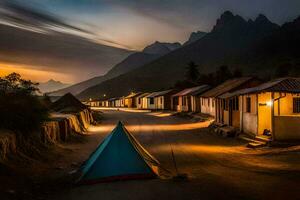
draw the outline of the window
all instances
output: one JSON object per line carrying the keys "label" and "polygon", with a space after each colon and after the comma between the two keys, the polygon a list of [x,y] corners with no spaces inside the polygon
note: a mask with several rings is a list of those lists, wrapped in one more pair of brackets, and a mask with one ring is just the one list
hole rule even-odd
{"label": "window", "polygon": [[246,99],[246,112],[250,113],[251,111],[251,99],[252,98],[248,97]]}
{"label": "window", "polygon": [[154,104],[154,98],[149,98],[150,104]]}
{"label": "window", "polygon": [[293,113],[300,113],[300,97],[295,97],[297,98],[293,98]]}
{"label": "window", "polygon": [[228,100],[225,100],[224,110],[228,111],[228,105],[229,107],[228,102],[229,104]]}
{"label": "window", "polygon": [[237,97],[239,96],[235,97],[235,106],[236,110],[239,110],[239,97]]}
{"label": "window", "polygon": [[212,100],[212,107],[216,106],[215,105],[215,100]]}
{"label": "window", "polygon": [[234,111],[238,111],[239,109],[239,98],[238,97],[234,97],[232,100],[232,108]]}
{"label": "window", "polygon": [[210,105],[210,99],[208,99],[208,108]]}
{"label": "window", "polygon": [[138,104],[141,104],[141,98],[138,98]]}

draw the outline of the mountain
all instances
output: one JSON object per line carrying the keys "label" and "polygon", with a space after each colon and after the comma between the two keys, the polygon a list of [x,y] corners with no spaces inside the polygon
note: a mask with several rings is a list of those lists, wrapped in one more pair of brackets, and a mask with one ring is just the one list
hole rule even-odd
{"label": "mountain", "polygon": [[152,54],[156,54],[163,55],[168,54],[168,53],[181,47],[181,44],[179,43],[164,43],[156,41],[156,42],[144,48],[143,53]]}
{"label": "mountain", "polygon": [[197,32],[193,32],[191,33],[189,38],[188,41],[187,41],[182,45],[187,45],[192,43],[200,39],[206,35],[207,34],[206,32],[198,31]]}
{"label": "mountain", "polygon": [[94,74],[104,74],[113,66],[121,61],[133,52],[128,50],[105,45],[101,44],[97,41],[90,39],[93,35],[79,28],[69,25],[61,20],[47,14],[38,12],[33,9],[13,4],[0,2],[0,61],[25,66],[31,69],[42,69],[45,71],[57,72],[67,74],[74,77],[78,77],[83,80],[94,76]]}
{"label": "mountain", "polygon": [[77,94],[90,87],[99,84],[104,81],[118,76],[140,67],[151,62],[168,53],[182,46],[178,43],[166,43],[156,42],[144,48],[143,52],[137,52],[130,55],[122,61],[116,65],[103,76],[93,78],[60,90],[50,93],[50,95],[55,96],[61,96],[67,93]]}
{"label": "mountain", "polygon": [[57,90],[70,86],[69,84],[66,84],[59,81],[56,81],[52,79],[49,80],[49,81],[42,83],[39,84],[38,87],[42,93],[46,93]]}
{"label": "mountain", "polygon": [[269,21],[265,16],[261,15],[254,20],[247,21],[240,16],[232,14],[228,11],[221,15],[213,29],[202,38],[188,45],[182,47],[156,60],[137,69],[87,89],[78,95],[79,98],[84,99],[104,93],[109,97],[125,95],[131,91],[151,91],[168,88],[174,85],[177,80],[183,80],[187,64],[192,61],[199,65],[199,69],[202,74],[206,74],[211,72],[215,72],[217,67],[221,65],[228,65],[230,69],[240,68],[245,75],[270,76],[274,73],[274,69],[283,62],[299,63],[300,54],[297,50],[297,45],[300,41],[299,20],[280,26]]}

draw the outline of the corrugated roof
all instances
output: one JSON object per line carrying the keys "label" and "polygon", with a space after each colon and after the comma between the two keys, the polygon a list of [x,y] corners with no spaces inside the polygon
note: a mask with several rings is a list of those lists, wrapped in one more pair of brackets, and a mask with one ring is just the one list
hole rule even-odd
{"label": "corrugated roof", "polygon": [[119,99],[116,97],[112,98],[111,98],[106,101],[113,101]]}
{"label": "corrugated roof", "polygon": [[282,78],[273,80],[262,84],[256,87],[248,88],[236,91],[231,93],[227,93],[219,97],[222,98],[229,98],[237,95],[254,93],[261,92],[285,92],[296,93],[300,93],[300,78],[296,78],[286,77],[287,78]]}
{"label": "corrugated roof", "polygon": [[214,88],[202,94],[201,93],[201,97],[215,97],[219,96],[223,94],[231,91],[245,83],[253,79],[253,77],[244,77],[240,78],[237,78],[228,80]]}
{"label": "corrugated roof", "polygon": [[163,96],[173,91],[172,90],[171,88],[170,90],[167,90],[156,92],[155,93],[153,96],[150,97],[154,97]]}
{"label": "corrugated roof", "polygon": [[209,89],[210,86],[206,85],[200,85],[202,86],[198,86],[190,88],[189,88],[182,90],[179,92],[173,95],[172,96],[172,97],[181,96],[194,95],[198,95],[204,92]]}
{"label": "corrugated roof", "polygon": [[159,92],[153,92],[151,93],[144,97],[147,98],[152,98],[156,96]]}
{"label": "corrugated roof", "polygon": [[132,98],[137,96],[142,93],[139,92],[137,93],[132,93],[125,97],[126,98]]}
{"label": "corrugated roof", "polygon": [[136,97],[138,98],[142,98],[150,94],[151,93],[143,93],[140,95]]}

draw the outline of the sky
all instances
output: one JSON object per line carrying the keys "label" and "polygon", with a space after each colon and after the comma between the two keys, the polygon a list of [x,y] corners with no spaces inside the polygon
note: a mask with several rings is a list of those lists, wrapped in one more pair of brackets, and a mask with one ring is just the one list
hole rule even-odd
{"label": "sky", "polygon": [[[241,16],[246,19],[254,19],[260,14],[264,14],[272,21],[278,24],[293,20],[300,15],[300,0],[25,0],[13,0],[22,6],[33,8],[39,12],[48,14],[56,18],[69,25],[80,28],[81,31],[63,28],[62,30],[66,30],[94,40],[103,44],[137,51],[141,50],[146,46],[156,41],[165,42],[176,42],[185,43],[192,31],[204,31],[209,32],[213,27],[220,16],[224,11],[229,10]],[[67,69],[63,72],[58,72],[59,66],[48,67],[45,71],[43,67],[35,66],[31,66],[13,63],[5,63],[0,59],[0,77],[10,72],[15,71],[20,73],[26,78],[39,81],[45,81],[48,79],[55,79],[64,82],[73,83],[104,74],[107,69],[101,70],[100,64],[97,73],[91,73],[81,74],[79,69]],[[1,2],[12,0],[0,0],[0,12],[1,10]],[[40,29],[36,31],[44,31]]]}
{"label": "sky", "polygon": [[101,39],[110,40],[126,48],[138,50],[155,41],[176,42],[182,42],[186,41],[190,33],[197,30],[204,31],[210,31],[218,18],[222,12],[229,10],[246,18],[254,18],[260,13],[264,14],[272,21],[280,24],[293,19],[300,15],[300,0],[26,0],[26,4],[59,16],[64,20],[72,24],[95,33]]}

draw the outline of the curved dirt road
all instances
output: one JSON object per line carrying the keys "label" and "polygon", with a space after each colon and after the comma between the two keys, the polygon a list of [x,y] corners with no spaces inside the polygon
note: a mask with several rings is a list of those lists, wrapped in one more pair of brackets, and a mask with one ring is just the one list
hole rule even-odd
{"label": "curved dirt road", "polygon": [[157,200],[164,199],[269,199],[297,199],[300,195],[299,185],[300,181],[299,155],[298,151],[288,152],[276,153],[269,149],[252,150],[246,148],[243,142],[230,138],[223,138],[208,132],[207,127],[210,122],[199,122],[195,123],[190,120],[172,116],[164,113],[104,111],[104,120],[100,126],[91,128],[90,142],[78,148],[78,155],[85,157],[94,150],[96,146],[114,127],[119,120],[123,121],[129,131],[134,134],[144,147],[160,161],[162,165],[174,174],[176,173],[170,150],[173,150],[179,173],[187,174],[189,178],[185,180],[161,179],[115,182],[75,187],[61,195],[53,197],[50,199],[75,200],[87,199],[92,200],[131,200],[140,199],[144,200],[153,199]]}

